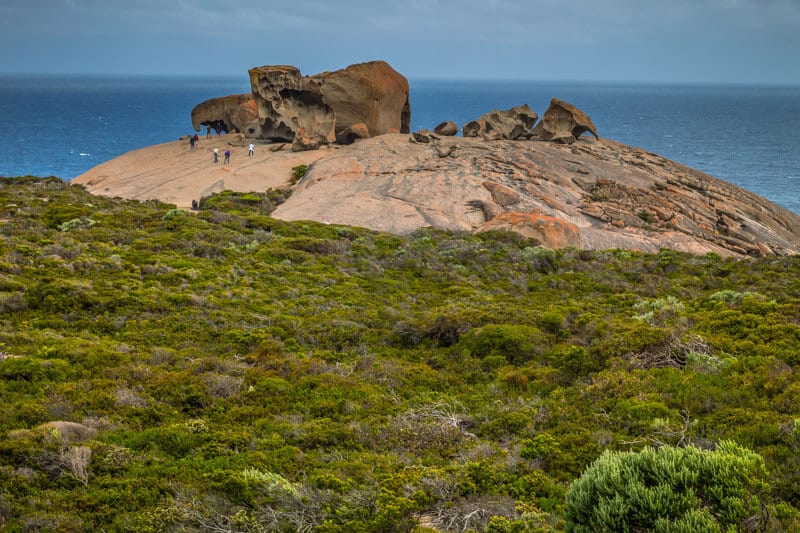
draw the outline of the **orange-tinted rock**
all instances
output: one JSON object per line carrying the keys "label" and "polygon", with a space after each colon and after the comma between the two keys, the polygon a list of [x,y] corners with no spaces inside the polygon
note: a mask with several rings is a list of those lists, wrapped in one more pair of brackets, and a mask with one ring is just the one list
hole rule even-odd
{"label": "orange-tinted rock", "polygon": [[528,238],[536,239],[542,246],[555,249],[563,248],[569,246],[580,246],[581,242],[579,230],[577,226],[560,218],[536,213],[507,212],[498,215],[483,225],[477,231],[503,230],[516,232]]}
{"label": "orange-tinted rock", "polygon": [[[393,130],[408,132],[410,120],[409,88],[407,79],[381,60],[349,66],[345,69],[303,77],[297,68],[290,66],[265,66],[249,69],[251,88],[256,102],[261,126],[258,137],[275,141],[293,141],[298,131],[302,128],[306,140],[320,145],[334,142],[338,138],[351,142],[356,138],[383,134]],[[306,146],[308,142],[300,142],[297,146]]]}
{"label": "orange-tinted rock", "polygon": [[310,77],[319,81],[324,102],[333,108],[336,118],[336,134],[360,122],[366,126],[371,136],[380,135],[395,129],[408,134],[410,130],[411,112],[409,98],[409,85],[407,79],[383,60],[351,65],[344,69],[320,74]]}
{"label": "orange-tinted rock", "polygon": [[251,94],[240,94],[209,99],[199,104],[192,109],[191,116],[192,123],[195,131],[199,131],[206,126],[220,132],[238,132],[253,138],[259,126],[257,106]]}
{"label": "orange-tinted rock", "polygon": [[548,141],[560,141],[571,144],[585,132],[591,133],[595,138],[599,139],[596,127],[587,115],[570,103],[554,98],[540,121],[533,130],[534,137]]}

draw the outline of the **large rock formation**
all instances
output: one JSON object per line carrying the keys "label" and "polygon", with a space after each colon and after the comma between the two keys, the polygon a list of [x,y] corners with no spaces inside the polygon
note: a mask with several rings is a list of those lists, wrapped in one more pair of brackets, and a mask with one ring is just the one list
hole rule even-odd
{"label": "large rock formation", "polygon": [[554,247],[573,245],[588,249],[622,248],[654,252],[666,248],[695,253],[715,252],[727,256],[753,256],[800,253],[800,216],[734,185],[640,149],[607,140],[580,139],[571,145],[548,142],[495,141],[490,143],[476,138],[447,137],[430,144],[408,142],[407,135],[386,135],[362,141],[316,161],[290,198],[273,213],[276,218],[354,225],[402,234],[427,226],[460,231],[475,231],[501,228],[519,232]]}
{"label": "large rock formation", "polygon": [[599,139],[596,127],[586,114],[571,104],[553,97],[541,120],[534,129],[533,136],[541,140],[561,142],[569,145],[586,132],[591,133],[595,138]]}
{"label": "large rock formation", "polygon": [[194,107],[191,113],[191,119],[195,131],[200,131],[202,127],[209,127],[218,132],[237,132],[253,137],[259,126],[258,115],[256,104],[251,94],[239,94],[209,99]]}
{"label": "large rock formation", "polygon": [[359,123],[365,124],[371,136],[392,132],[409,133],[410,129],[411,112],[409,100],[409,85],[407,79],[382,60],[352,65],[341,70],[319,74],[311,77],[319,82],[324,101],[333,108],[336,116],[336,134]]}
{"label": "large rock formation", "polygon": [[277,142],[293,142],[293,150],[304,150],[335,142],[347,144],[357,139],[393,132],[409,133],[411,117],[408,80],[383,61],[374,61],[349,66],[345,69],[304,77],[296,67],[283,65],[255,67],[249,70],[252,95],[236,95],[211,99],[196,106],[191,113],[195,131],[207,125],[219,131],[242,133],[251,138],[271,140]]}
{"label": "large rock formation", "polygon": [[299,141],[295,148],[306,147],[315,144],[327,144],[335,141],[335,127],[336,116],[332,107],[324,101],[319,81],[312,77],[302,76],[298,68],[291,66],[264,66],[255,68],[249,71],[252,92],[257,106],[260,127],[254,136],[258,138],[281,142]]}

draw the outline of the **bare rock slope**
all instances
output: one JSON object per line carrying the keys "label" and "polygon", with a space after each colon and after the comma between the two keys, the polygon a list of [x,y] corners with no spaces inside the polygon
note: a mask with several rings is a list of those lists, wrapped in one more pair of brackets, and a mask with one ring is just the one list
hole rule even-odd
{"label": "bare rock slope", "polygon": [[[291,152],[287,145],[255,143],[254,156],[248,156],[248,145],[251,141],[237,134],[201,136],[195,151],[190,150],[188,139],[155,145],[129,152],[96,166],[74,179],[71,183],[81,185],[93,194],[139,200],[155,199],[175,205],[180,208],[190,208],[192,201],[226,189],[238,191],[264,191],[269,188],[288,187],[294,167],[308,165],[328,154],[329,149],[300,152]],[[213,151],[216,147],[219,153],[219,163],[213,163]],[[225,163],[223,155],[226,150],[231,150],[230,162]]]}
{"label": "bare rock slope", "polygon": [[308,219],[331,223],[361,226],[405,235],[426,225],[450,230],[476,231],[506,229],[532,236],[550,246],[574,245],[588,249],[624,248],[653,252],[665,247],[695,253],[716,252],[723,255],[748,256],[797,253],[800,248],[800,216],[736,186],[641,149],[606,140],[581,138],[572,144],[448,137],[431,144],[411,143],[408,135],[390,134],[360,141],[317,160],[289,198],[272,216],[288,220]]}

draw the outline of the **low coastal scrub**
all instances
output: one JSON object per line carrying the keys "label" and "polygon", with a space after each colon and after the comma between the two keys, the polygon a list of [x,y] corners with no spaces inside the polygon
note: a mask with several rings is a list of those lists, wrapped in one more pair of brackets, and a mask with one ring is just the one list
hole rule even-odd
{"label": "low coastal scrub", "polygon": [[516,234],[494,232],[475,235],[423,229],[406,238],[352,227],[275,220],[268,215],[284,193],[222,193],[203,200],[196,211],[186,213],[166,204],[95,197],[58,179],[0,178],[0,527],[12,531],[560,531],[564,530],[773,531],[800,529],[800,259],[789,256],[735,261],[715,255],[543,249]]}

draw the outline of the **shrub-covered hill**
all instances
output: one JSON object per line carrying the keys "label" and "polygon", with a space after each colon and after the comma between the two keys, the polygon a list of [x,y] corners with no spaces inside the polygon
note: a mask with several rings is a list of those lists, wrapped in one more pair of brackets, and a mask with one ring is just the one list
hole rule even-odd
{"label": "shrub-covered hill", "polygon": [[665,445],[713,450],[723,440],[756,452],[766,461],[768,488],[761,496],[772,528],[790,527],[800,501],[800,258],[778,257],[741,261],[663,251],[654,255],[620,251],[545,250],[511,233],[459,234],[422,230],[407,238],[349,227],[276,221],[267,215],[281,194],[218,194],[192,214],[155,202],[142,203],[96,197],[56,179],[0,179],[0,522],[7,530],[252,531],[378,531],[437,530],[548,531],[569,527],[565,497],[571,483],[604,452],[624,452]]}

